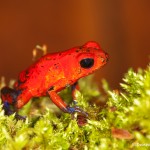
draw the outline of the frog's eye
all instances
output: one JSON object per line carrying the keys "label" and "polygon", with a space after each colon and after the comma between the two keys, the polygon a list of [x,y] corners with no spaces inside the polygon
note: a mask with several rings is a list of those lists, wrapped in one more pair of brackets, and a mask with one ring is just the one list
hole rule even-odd
{"label": "frog's eye", "polygon": [[91,68],[94,64],[94,59],[90,58],[84,58],[86,59],[82,59],[80,62],[80,64],[82,68],[87,68],[85,69]]}

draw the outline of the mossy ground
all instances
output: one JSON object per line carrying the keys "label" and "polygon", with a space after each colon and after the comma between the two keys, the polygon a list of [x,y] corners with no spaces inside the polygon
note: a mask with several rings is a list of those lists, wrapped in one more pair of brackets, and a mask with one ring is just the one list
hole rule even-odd
{"label": "mossy ground", "polygon": [[[145,70],[139,69],[137,73],[130,69],[123,79],[124,82],[120,84],[121,86],[121,90],[110,90],[108,83],[103,79],[103,94],[100,93],[96,85],[88,78],[80,80],[81,93],[76,91],[76,96],[79,106],[83,108],[89,115],[86,122],[84,117],[78,118],[77,114],[74,115],[74,119],[70,114],[61,113],[47,98],[34,99],[23,109],[21,113],[27,115],[27,118],[25,122],[19,120],[18,122],[14,117],[14,115],[10,116],[5,116],[0,104],[0,149],[11,150],[29,150],[27,149],[45,150],[72,149],[70,150],[82,149],[86,150],[88,149],[95,150],[104,149],[109,150],[139,149],[150,149],[150,66]],[[64,99],[70,101],[70,89],[62,91],[61,95]],[[55,110],[52,113],[51,110]]]}

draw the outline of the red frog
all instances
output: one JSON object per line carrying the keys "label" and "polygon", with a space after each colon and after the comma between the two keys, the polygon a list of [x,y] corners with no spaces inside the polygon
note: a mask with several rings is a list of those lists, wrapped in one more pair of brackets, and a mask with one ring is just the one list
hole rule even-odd
{"label": "red frog", "polygon": [[65,51],[49,54],[47,54],[42,57],[36,62],[26,69],[22,71],[19,75],[18,79],[14,85],[14,88],[5,87],[1,89],[1,97],[3,102],[3,106],[6,116],[16,112],[16,117],[22,117],[17,114],[18,109],[22,108],[32,97],[37,97],[44,96],[48,95],[54,104],[58,107],[64,112],[73,114],[75,112],[79,112],[84,115],[88,115],[83,110],[75,105],[75,107],[71,107],[64,102],[57,93],[66,87],[71,86],[73,98],[75,98],[75,91],[78,87],[77,81],[81,78],[88,75],[93,73],[107,63],[108,59],[108,54],[104,52],[101,48],[99,44],[93,41],[89,41],[82,46],[75,47]]}

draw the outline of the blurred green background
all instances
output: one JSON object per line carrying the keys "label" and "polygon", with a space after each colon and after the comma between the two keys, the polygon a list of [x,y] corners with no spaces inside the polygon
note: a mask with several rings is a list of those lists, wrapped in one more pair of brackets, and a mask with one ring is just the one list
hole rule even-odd
{"label": "blurred green background", "polygon": [[27,1],[14,0],[12,1],[1,1],[0,4],[0,77],[5,76],[8,82],[12,78],[17,78],[19,72],[28,67],[32,63],[32,50],[37,44],[41,45],[46,44],[48,47],[48,52],[52,52],[64,50],[76,46],[84,44],[86,41],[93,40],[99,42],[101,46],[110,56],[110,61],[105,67],[98,71],[97,71],[95,79],[100,82],[101,78],[106,78],[113,88],[118,88],[122,77],[129,67],[133,67],[135,69],[139,67],[145,68],[149,61],[150,47],[150,1],[146,0],[130,0],[122,1],[118,0],[114,1],[98,0],[67,0],[63,1],[53,0],[31,0],[33,1],[25,0]]}

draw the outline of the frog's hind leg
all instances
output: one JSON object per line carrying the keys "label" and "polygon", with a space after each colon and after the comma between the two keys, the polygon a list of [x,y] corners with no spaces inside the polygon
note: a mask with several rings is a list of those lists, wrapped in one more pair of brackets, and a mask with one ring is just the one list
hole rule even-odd
{"label": "frog's hind leg", "polygon": [[4,108],[5,115],[10,115],[14,113],[16,113],[15,117],[18,119],[22,119],[24,120],[25,118],[21,116],[20,117],[17,113],[17,107],[16,109],[15,105],[17,101],[17,98],[20,94],[21,92],[14,89],[7,87],[5,87],[1,89],[1,95],[3,106],[3,110]]}
{"label": "frog's hind leg", "polygon": [[10,115],[15,112],[13,111],[15,110],[11,110],[14,109],[12,107],[15,102],[18,95],[16,91],[17,90],[12,89],[8,87],[5,87],[1,89],[1,96],[3,104],[3,108],[5,112],[5,115]]}

